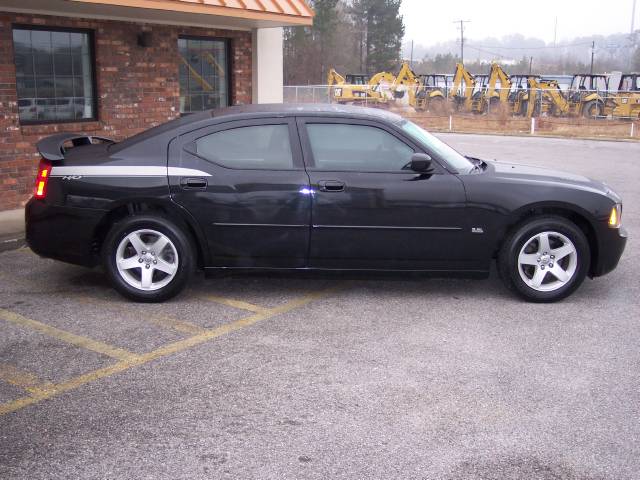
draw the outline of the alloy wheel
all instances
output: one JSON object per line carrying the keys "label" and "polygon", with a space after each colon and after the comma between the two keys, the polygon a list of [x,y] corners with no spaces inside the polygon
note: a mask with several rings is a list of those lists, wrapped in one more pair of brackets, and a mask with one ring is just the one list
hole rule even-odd
{"label": "alloy wheel", "polygon": [[130,233],[121,240],[116,251],[116,264],[118,272],[125,282],[135,288],[146,291],[152,291],[157,290],[169,284],[177,273],[179,260],[176,248],[172,241],[163,233],[148,229],[142,229]]}
{"label": "alloy wheel", "polygon": [[572,241],[566,236],[558,232],[546,231],[535,235],[525,242],[518,256],[518,270],[521,278],[527,286],[535,290],[545,292],[555,291],[568,283],[573,277],[576,272],[578,264],[578,252]]}

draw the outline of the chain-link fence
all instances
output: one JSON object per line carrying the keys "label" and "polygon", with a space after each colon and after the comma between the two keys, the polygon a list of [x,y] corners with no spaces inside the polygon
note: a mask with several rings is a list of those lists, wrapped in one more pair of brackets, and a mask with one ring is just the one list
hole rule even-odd
{"label": "chain-link fence", "polygon": [[567,136],[590,137],[640,138],[640,91],[632,92],[544,89],[519,88],[503,89],[499,88],[467,89],[462,86],[456,93],[447,88],[433,87],[408,88],[403,85],[393,91],[388,86],[380,85],[372,89],[365,85],[309,85],[309,86],[284,86],[284,103],[320,103],[349,104],[387,109],[411,118],[432,130],[441,131],[547,134]]}

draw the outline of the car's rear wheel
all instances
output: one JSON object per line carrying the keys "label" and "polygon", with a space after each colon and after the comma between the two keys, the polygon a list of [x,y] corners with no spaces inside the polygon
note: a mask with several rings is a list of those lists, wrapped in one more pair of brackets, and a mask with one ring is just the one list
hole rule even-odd
{"label": "car's rear wheel", "polygon": [[500,275],[507,287],[526,299],[535,302],[553,302],[566,297],[578,288],[585,278],[590,266],[590,252],[588,240],[582,230],[572,222],[562,217],[546,216],[535,218],[515,228],[505,241],[498,256],[498,267]]}
{"label": "car's rear wheel", "polygon": [[193,251],[189,239],[178,226],[166,218],[157,216],[131,216],[115,224],[107,236],[103,246],[103,260],[106,271],[114,287],[123,295],[131,299],[142,302],[158,302],[166,300],[178,294],[187,284],[194,266]]}

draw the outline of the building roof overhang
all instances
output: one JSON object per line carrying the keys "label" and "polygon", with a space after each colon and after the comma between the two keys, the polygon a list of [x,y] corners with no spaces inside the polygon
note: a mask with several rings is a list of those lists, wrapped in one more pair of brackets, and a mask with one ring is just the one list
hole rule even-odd
{"label": "building roof overhang", "polygon": [[226,28],[246,30],[256,28],[311,25],[314,13],[304,0],[3,0],[0,10],[39,14],[132,21],[150,23],[200,26],[212,28]]}

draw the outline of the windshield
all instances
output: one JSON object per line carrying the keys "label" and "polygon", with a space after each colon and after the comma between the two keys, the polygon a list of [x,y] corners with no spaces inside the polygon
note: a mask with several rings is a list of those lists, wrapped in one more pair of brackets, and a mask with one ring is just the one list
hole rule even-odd
{"label": "windshield", "polygon": [[438,157],[445,161],[459,173],[468,173],[474,169],[474,164],[447,144],[443,142],[436,137],[414,123],[405,120],[400,125],[403,130],[425,146],[428,152],[432,152]]}

